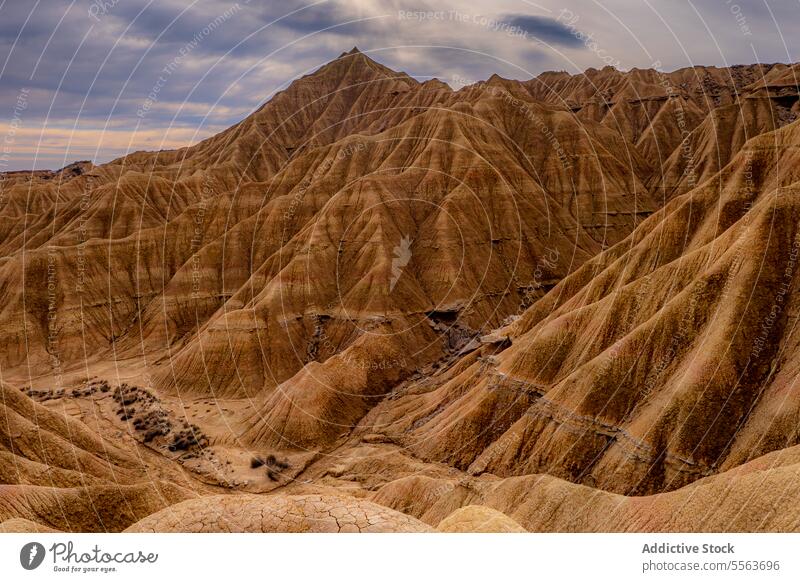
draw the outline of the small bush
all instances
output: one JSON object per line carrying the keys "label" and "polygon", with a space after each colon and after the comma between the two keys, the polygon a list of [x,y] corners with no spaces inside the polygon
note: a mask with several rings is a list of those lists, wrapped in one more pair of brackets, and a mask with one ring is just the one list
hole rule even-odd
{"label": "small bush", "polygon": [[253,456],[255,457],[251,458],[250,465],[252,469],[258,468],[264,465],[266,461],[262,458],[257,456]]}
{"label": "small bush", "polygon": [[189,449],[191,445],[187,439],[181,437],[177,437],[168,447],[169,450],[175,452],[173,451],[185,450]]}
{"label": "small bush", "polygon": [[145,443],[148,443],[155,439],[156,437],[161,436],[162,432],[158,429],[152,429],[148,431],[145,434],[143,439]]}
{"label": "small bush", "polygon": [[283,470],[289,467],[290,465],[287,461],[278,459],[274,454],[269,454],[265,460],[265,464],[269,467],[277,471]]}

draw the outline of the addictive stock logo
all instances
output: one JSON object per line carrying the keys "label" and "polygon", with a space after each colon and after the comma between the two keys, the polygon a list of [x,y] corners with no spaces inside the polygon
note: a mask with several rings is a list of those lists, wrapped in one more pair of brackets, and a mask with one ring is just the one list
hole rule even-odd
{"label": "addictive stock logo", "polygon": [[20,562],[23,568],[27,570],[33,570],[39,567],[42,563],[45,557],[46,552],[44,546],[37,542],[30,542],[23,546],[20,552]]}

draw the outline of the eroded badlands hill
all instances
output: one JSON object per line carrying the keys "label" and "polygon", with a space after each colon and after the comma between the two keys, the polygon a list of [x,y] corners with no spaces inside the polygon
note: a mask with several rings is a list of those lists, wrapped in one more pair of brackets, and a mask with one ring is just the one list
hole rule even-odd
{"label": "eroded badlands hill", "polygon": [[[549,72],[524,83],[495,77],[455,91],[437,80],[422,82],[382,66],[355,49],[291,85],[230,130],[181,151],[135,153],[100,167],[80,162],[60,171],[4,174],[0,207],[0,365],[4,371],[0,516],[4,529],[113,530],[325,530],[340,528],[404,530],[796,529],[794,518],[762,516],[758,507],[797,504],[790,480],[798,438],[796,298],[798,259],[798,95],[795,66],[695,67],[674,72],[591,70],[580,76]],[[275,519],[235,522],[246,509],[275,512]],[[713,498],[719,502],[707,518],[697,517],[694,504]],[[197,502],[209,513],[189,521]]]}

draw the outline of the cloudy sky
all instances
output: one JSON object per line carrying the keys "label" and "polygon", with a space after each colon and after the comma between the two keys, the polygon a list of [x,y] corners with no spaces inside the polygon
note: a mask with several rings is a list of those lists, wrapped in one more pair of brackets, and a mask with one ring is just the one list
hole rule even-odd
{"label": "cloudy sky", "polygon": [[580,71],[612,64],[622,69],[659,65],[664,71],[694,64],[725,66],[744,63],[797,61],[800,48],[800,0],[447,0],[321,0],[315,1],[279,0],[0,0],[0,144],[0,170],[58,168],[81,158],[104,162],[131,151],[163,149],[194,143],[242,119],[296,77],[309,72],[355,46],[378,61],[421,79],[436,77],[455,86],[467,80],[485,79],[494,73],[510,78],[526,79],[548,70]]}

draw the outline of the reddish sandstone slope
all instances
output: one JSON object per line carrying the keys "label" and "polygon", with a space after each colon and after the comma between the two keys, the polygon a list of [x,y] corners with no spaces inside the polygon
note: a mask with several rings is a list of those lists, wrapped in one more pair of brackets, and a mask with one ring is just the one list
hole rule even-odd
{"label": "reddish sandstone slope", "polygon": [[0,398],[3,408],[0,426],[0,528],[32,527],[65,531],[118,531],[153,512],[194,495],[194,489],[201,489],[200,484],[183,474],[179,469],[139,448],[125,438],[105,438],[75,418],[48,408],[4,384],[0,384]]}
{"label": "reddish sandstone slope", "polygon": [[481,348],[374,411],[370,423],[423,458],[451,463],[474,474],[520,475],[544,472],[593,487],[629,494],[648,494],[677,488],[775,450],[798,444],[796,382],[798,336],[796,332],[800,198],[797,151],[800,129],[796,123],[749,141],[726,168],[703,186],[677,198],[642,224],[628,239],[591,260],[565,279],[509,326],[487,335]]}

